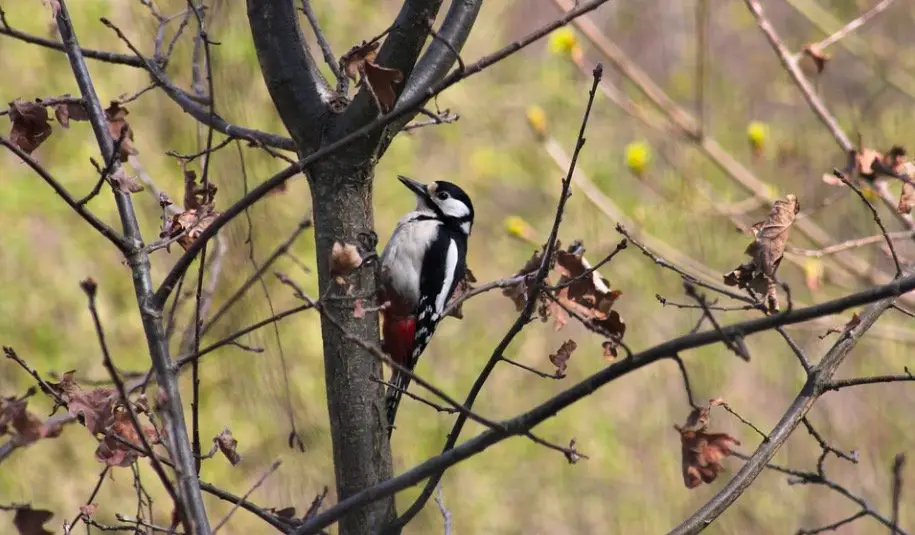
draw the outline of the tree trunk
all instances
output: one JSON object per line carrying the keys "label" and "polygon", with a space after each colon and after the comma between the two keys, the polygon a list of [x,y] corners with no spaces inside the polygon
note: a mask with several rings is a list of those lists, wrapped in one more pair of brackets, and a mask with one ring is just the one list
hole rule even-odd
{"label": "tree trunk", "polygon": [[[370,378],[382,378],[382,368],[377,359],[353,343],[346,340],[340,330],[323,317],[322,328],[327,397],[332,437],[338,496],[340,500],[392,477],[391,449],[387,436],[383,402],[384,388]],[[353,317],[353,301],[326,299],[344,294],[346,290],[331,279],[329,261],[334,241],[357,244],[358,234],[374,230],[372,198],[373,161],[369,159],[340,157],[328,159],[309,171],[309,177],[314,203],[314,212],[318,271],[321,290],[320,296],[328,310],[347,332],[373,344],[378,341],[378,313],[368,313],[361,319]],[[345,535],[369,533],[378,526],[395,519],[394,496],[376,502],[343,518],[340,524],[340,533]],[[367,268],[355,271],[347,280],[353,284],[350,295],[371,296],[375,294],[374,270]]]}

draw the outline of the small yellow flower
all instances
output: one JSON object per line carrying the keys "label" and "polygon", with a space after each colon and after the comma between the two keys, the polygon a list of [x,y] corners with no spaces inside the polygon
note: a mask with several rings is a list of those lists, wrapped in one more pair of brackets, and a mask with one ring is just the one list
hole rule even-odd
{"label": "small yellow flower", "polygon": [[758,121],[751,121],[747,128],[747,137],[750,144],[753,149],[761,149],[766,141],[768,133],[768,127],[765,123]]}
{"label": "small yellow flower", "polygon": [[526,113],[527,119],[530,126],[539,137],[545,136],[547,132],[547,119],[545,111],[540,107],[536,105],[532,105],[527,108]]}
{"label": "small yellow flower", "polygon": [[625,148],[625,161],[626,165],[636,176],[640,177],[643,175],[651,161],[651,151],[649,146],[643,142],[634,142],[629,144]]}
{"label": "small yellow flower", "polygon": [[578,48],[578,41],[573,29],[566,27],[562,27],[551,33],[549,40],[549,52],[555,55],[570,55]]}
{"label": "small yellow flower", "polygon": [[519,216],[513,215],[505,218],[504,223],[504,227],[507,233],[511,236],[525,241],[534,242],[535,231],[532,228],[524,219]]}
{"label": "small yellow flower", "polygon": [[864,197],[869,201],[876,201],[879,197],[878,193],[872,188],[868,186],[862,186],[861,190]]}

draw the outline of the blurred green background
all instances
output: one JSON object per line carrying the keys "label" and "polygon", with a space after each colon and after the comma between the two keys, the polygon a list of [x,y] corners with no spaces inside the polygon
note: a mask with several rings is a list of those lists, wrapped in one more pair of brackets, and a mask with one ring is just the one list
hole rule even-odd
{"label": "blurred green background", "polygon": [[[537,428],[538,435],[565,444],[571,437],[590,459],[570,466],[561,455],[521,439],[509,440],[450,470],[443,479],[444,502],[453,514],[455,534],[664,533],[704,503],[729,477],[691,491],[681,483],[679,436],[672,428],[690,412],[675,364],[662,362],[616,381]],[[570,60],[567,48],[544,41],[443,93],[437,104],[462,116],[456,124],[423,128],[398,136],[376,169],[376,227],[383,240],[413,201],[394,176],[453,180],[469,191],[477,209],[468,262],[480,282],[511,275],[529,257],[533,246],[511,235],[505,217],[520,216],[541,240],[549,230],[563,172],[528,127],[527,115],[533,105],[544,110],[548,133],[571,153],[590,81]],[[81,221],[20,160],[5,152],[0,155],[0,338],[45,375],[75,369],[84,381],[107,377],[79,281],[90,275],[99,282],[100,313],[118,367],[144,371],[149,364],[128,270],[115,250]],[[305,509],[325,485],[334,485],[317,315],[305,312],[279,323],[279,341],[270,328],[242,340],[267,351],[259,355],[230,346],[202,360],[202,435],[206,441],[228,426],[238,440],[243,463],[233,468],[220,457],[204,463],[201,478],[242,495],[275,458],[284,463],[250,498],[261,505]],[[739,0],[710,0],[710,40],[705,61],[707,132],[777,192],[797,194],[804,210],[835,194],[819,177],[845,159],[806,105]],[[579,168],[637,224],[639,232],[648,233],[720,275],[741,263],[747,238],[699,191],[707,183],[718,204],[741,201],[748,196],[682,137],[648,129],[599,94]],[[915,84],[906,85],[915,66],[914,5],[901,1],[828,52],[833,56],[816,86],[849,133],[860,131],[868,146],[911,145],[910,120]],[[828,474],[889,516],[892,457],[913,450],[915,391],[902,383],[828,393],[809,417],[835,447],[860,452],[857,466],[829,457]],[[696,110],[696,2],[616,0],[596,11],[591,19],[683,107]],[[802,370],[780,338],[766,333],[747,340],[754,360],[745,364],[720,344],[683,354],[699,399],[720,397],[763,430],[772,428],[803,382]],[[102,467],[93,457],[95,441],[82,427],[68,426],[61,437],[18,450],[0,466],[0,503],[26,501],[55,512],[54,531],[87,499]],[[506,356],[549,372],[548,355],[570,336],[580,343],[563,381],[545,380],[513,367],[499,365],[474,408],[493,419],[516,415],[605,366],[598,339],[572,323],[557,334],[551,324],[534,323],[513,343]],[[217,111],[231,122],[279,133],[283,130],[260,75],[242,2],[215,1],[211,26]],[[858,506],[824,487],[789,484],[784,476],[767,471],[707,532],[711,533],[784,534],[836,521],[857,511]],[[467,302],[463,320],[444,321],[417,372],[460,399],[516,315],[512,303],[494,291]],[[697,323],[698,312],[660,306],[655,294],[686,303],[679,278],[631,248],[601,271],[623,295],[616,305],[628,325],[625,341],[635,351],[687,332]],[[189,153],[201,149],[206,132],[161,93],[153,90],[128,105],[139,161],[159,189],[180,200],[183,173],[167,150]],[[66,58],[59,53],[0,36],[0,96],[7,101],[78,93]],[[547,0],[515,0],[486,3],[462,56],[469,62],[509,43],[558,14]],[[156,25],[141,3],[83,0],[69,4],[83,47],[128,51],[97,19],[107,16],[149,54]],[[763,6],[792,50],[833,30],[872,4],[851,0],[767,0]],[[840,375],[898,373],[911,361],[912,319],[891,310],[842,365]],[[313,2],[336,55],[385,29],[400,7],[396,0]],[[88,160],[98,153],[88,123],[55,132],[34,154],[77,198],[89,190],[97,177]],[[454,418],[405,400],[392,444],[398,473],[439,452]],[[262,261],[311,208],[307,184],[300,176],[252,210],[255,257]],[[212,157],[211,180],[219,186],[217,205],[224,208],[245,190],[286,166],[258,149],[230,146]],[[575,190],[560,234],[564,243],[582,239],[593,262],[619,242],[615,223]],[[873,219],[857,198],[848,194],[809,215],[838,241],[875,234]],[[218,284],[215,307],[254,270],[248,259],[248,222],[241,217],[222,234],[227,250]],[[819,302],[865,286],[864,281],[825,279],[816,292],[805,286],[805,269],[784,261],[780,273],[800,305]],[[115,469],[97,497],[99,521],[113,523],[114,513],[132,514],[135,500],[130,470]],[[89,62],[103,102],[144,87],[149,78],[139,69]],[[51,37],[50,14],[33,0],[8,0],[2,4],[12,27]],[[209,335],[212,340],[270,314],[263,288],[258,288]],[[813,470],[820,447],[801,427],[776,457],[776,463]],[[848,316],[789,329],[814,360],[832,343],[816,337]],[[306,443],[305,453],[289,449],[280,349],[288,365],[293,411]],[[713,414],[713,428],[739,437],[748,453],[758,444],[758,435],[722,411]],[[13,362],[0,361],[0,395],[21,394],[31,383]],[[135,194],[147,242],[158,235],[159,209],[154,195]],[[180,41],[169,69],[175,81],[190,88],[191,42]],[[652,158],[641,178],[628,170],[623,148],[634,141],[649,146]],[[139,462],[143,479],[155,491],[157,523],[167,523],[170,507],[146,461]],[[901,527],[915,530],[915,471],[909,462]],[[407,532],[439,533],[442,516],[431,502]],[[277,266],[317,295],[316,275],[284,257]],[[266,529],[256,518],[240,510],[222,532],[241,533]],[[750,121],[764,121],[768,131],[762,149],[754,156],[745,134]],[[103,193],[89,207],[115,227],[117,219],[111,196]],[[313,240],[309,231],[293,247],[294,257],[314,267]],[[154,278],[160,281],[181,251],[154,253]],[[268,280],[275,311],[297,304],[289,291]],[[877,269],[889,269],[885,255],[873,246],[855,253]],[[870,534],[883,527],[867,518],[841,528],[841,533]],[[639,91],[609,67],[605,77],[643,105]],[[576,34],[585,62],[601,61],[601,56]],[[206,496],[214,520],[226,513],[230,505]],[[718,318],[729,323],[757,316],[755,312],[726,312]],[[186,4],[175,0],[158,4],[165,14],[180,12]],[[45,415],[51,403],[34,397],[29,407]],[[749,224],[765,216],[764,207],[740,216]],[[12,513],[0,513],[0,532],[10,532]],[[411,503],[417,488],[397,497],[401,509]],[[795,231],[792,246],[814,248]],[[724,462],[732,472],[741,463],[732,457]],[[913,248],[904,244],[899,252],[912,259]],[[471,423],[464,438],[482,430]]]}

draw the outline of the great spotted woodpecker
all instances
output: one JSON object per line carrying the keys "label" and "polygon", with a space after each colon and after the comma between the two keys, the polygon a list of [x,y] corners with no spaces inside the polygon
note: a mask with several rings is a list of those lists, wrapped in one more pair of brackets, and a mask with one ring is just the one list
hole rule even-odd
{"label": "great spotted woodpecker", "polygon": [[[474,213],[470,198],[461,188],[451,182],[439,181],[426,185],[399,175],[399,180],[416,195],[416,208],[400,219],[381,255],[381,277],[383,297],[389,304],[383,313],[383,347],[394,361],[412,371],[429,341],[457,285],[465,277],[467,241],[472,229]],[[410,378],[402,373],[394,371],[387,399],[387,415],[390,435],[402,393],[408,388]]]}

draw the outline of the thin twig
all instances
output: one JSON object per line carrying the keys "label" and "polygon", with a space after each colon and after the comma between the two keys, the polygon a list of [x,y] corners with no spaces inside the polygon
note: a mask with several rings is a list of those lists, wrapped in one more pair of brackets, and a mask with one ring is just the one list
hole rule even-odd
{"label": "thin twig", "polygon": [[902,474],[906,459],[906,454],[900,453],[895,456],[892,468],[893,478],[891,491],[892,501],[892,523],[891,534],[895,535],[901,532],[898,530],[899,521],[899,512],[901,500],[903,478]]}
{"label": "thin twig", "polygon": [[220,521],[214,526],[211,532],[211,535],[215,535],[222,526],[226,524],[231,517],[237,510],[242,502],[248,498],[257,488],[259,488],[268,477],[277,470],[282,463],[280,460],[275,460],[271,466],[265,471],[251,487]]}
{"label": "thin twig", "polygon": [[336,92],[340,95],[345,96],[348,91],[348,79],[341,69],[329,43],[321,28],[317,17],[311,5],[310,0],[302,0],[302,10],[310,24],[317,40],[326,64],[327,64],[334,76],[337,82]]}
{"label": "thin twig", "polygon": [[374,377],[370,377],[370,380],[384,386],[395,390],[408,397],[424,404],[434,409],[439,412],[448,413],[458,413],[456,409],[450,407],[446,407],[435,403],[409,391],[391,383]]}

